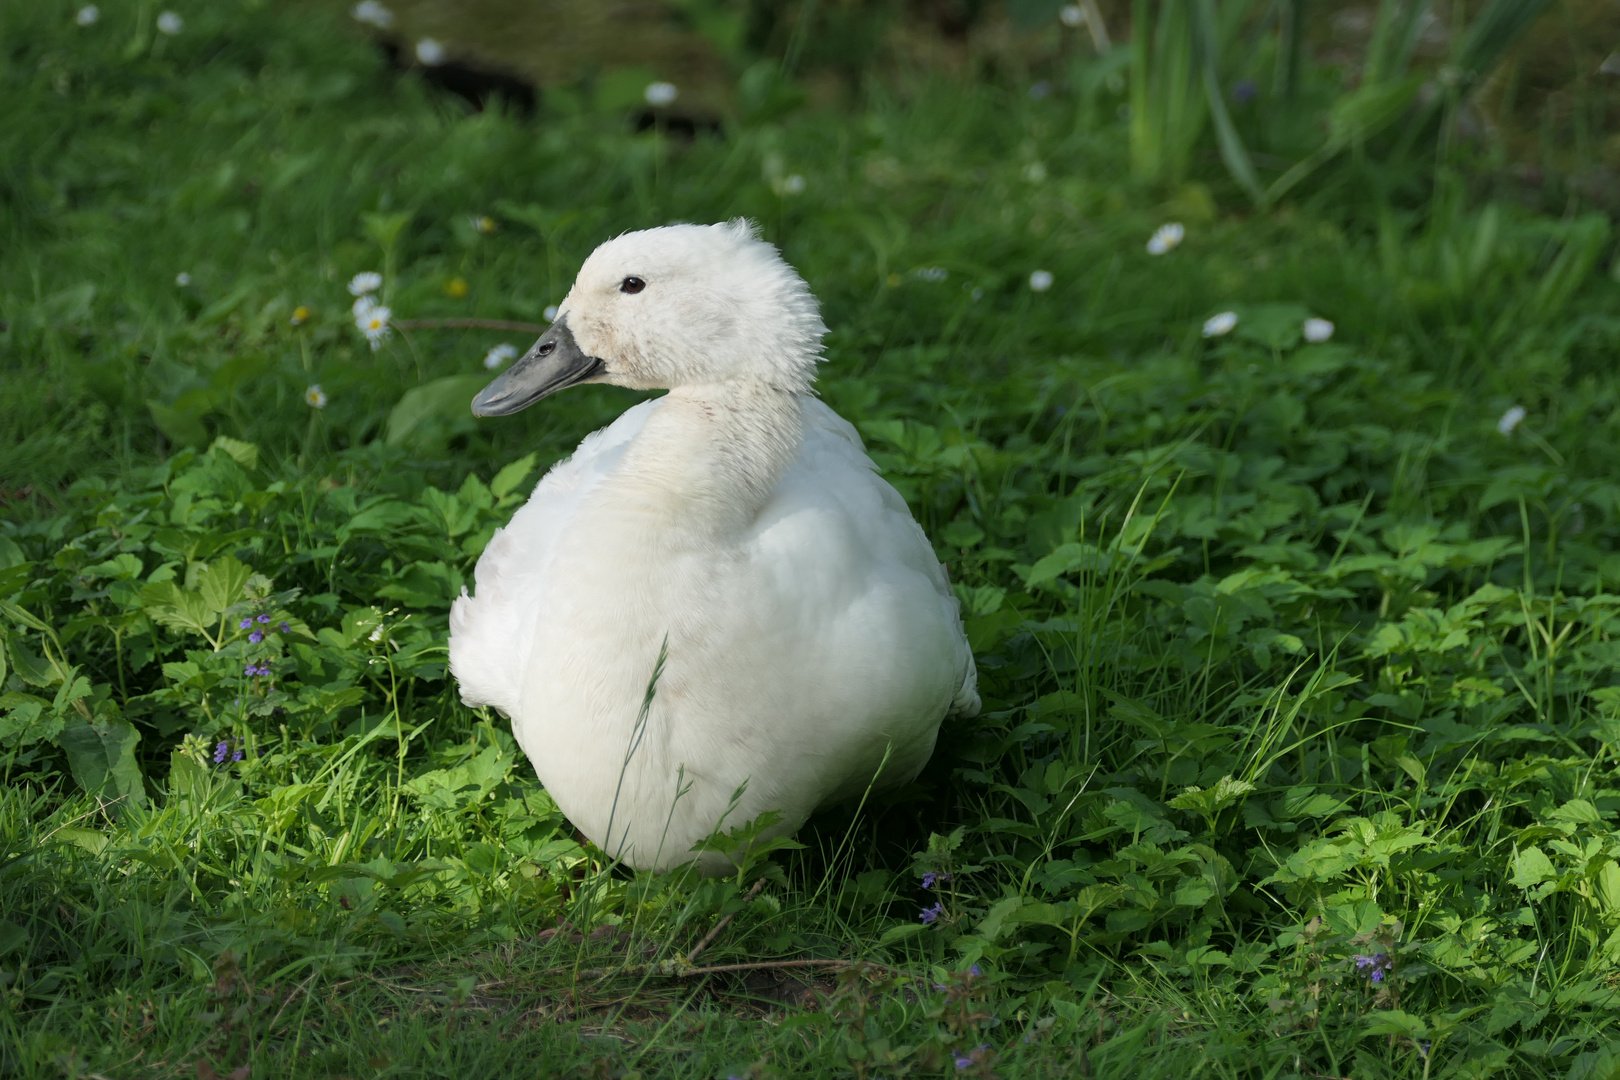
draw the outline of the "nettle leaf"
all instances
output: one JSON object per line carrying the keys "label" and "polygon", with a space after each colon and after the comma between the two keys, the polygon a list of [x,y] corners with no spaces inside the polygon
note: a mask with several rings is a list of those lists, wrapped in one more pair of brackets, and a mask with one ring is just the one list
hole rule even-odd
{"label": "nettle leaf", "polygon": [[1415,1041],[1428,1039],[1430,1033],[1428,1025],[1421,1019],[1399,1010],[1386,1010],[1376,1012],[1370,1017],[1364,1033],[1368,1035],[1387,1035],[1404,1036]]}
{"label": "nettle leaf", "polygon": [[65,726],[66,718],[54,710],[48,711],[48,703],[32,695],[11,692],[0,696],[0,709],[5,709],[5,715],[0,718],[0,746],[15,748],[27,747],[36,743],[54,741]]}
{"label": "nettle leaf", "polygon": [[1170,801],[1169,805],[1174,808],[1194,811],[1204,816],[1211,816],[1232,805],[1241,797],[1255,790],[1255,785],[1247,781],[1237,780],[1229,775],[1221,778],[1215,787],[1207,789],[1194,786],[1190,787]]}
{"label": "nettle leaf", "polygon": [[253,575],[251,569],[232,556],[226,555],[214,561],[197,577],[198,593],[210,611],[217,615],[222,614],[234,605],[245,599],[245,589]]}
{"label": "nettle leaf", "polygon": [[213,609],[200,593],[182,589],[170,580],[145,586],[142,591],[145,613],[154,621],[169,628],[206,636],[218,623],[220,610]]}
{"label": "nettle leaf", "polygon": [[535,468],[537,460],[536,453],[531,453],[510,463],[499,470],[489,484],[489,491],[505,506],[507,498],[517,493],[519,487]]}

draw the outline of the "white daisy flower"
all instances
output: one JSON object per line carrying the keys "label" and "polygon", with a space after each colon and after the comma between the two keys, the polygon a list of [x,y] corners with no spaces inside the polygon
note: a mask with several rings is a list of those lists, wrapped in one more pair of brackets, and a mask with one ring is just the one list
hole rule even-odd
{"label": "white daisy flower", "polygon": [[1184,226],[1178,222],[1172,222],[1161,226],[1153,233],[1146,245],[1147,252],[1151,255],[1161,255],[1167,253],[1181,243],[1185,234]]}
{"label": "white daisy flower", "polygon": [[1519,405],[1514,405],[1505,411],[1497,423],[1497,431],[1504,436],[1511,436],[1527,415],[1527,410]]}
{"label": "white daisy flower", "polygon": [[1306,341],[1312,343],[1319,343],[1328,341],[1333,336],[1335,329],[1335,324],[1328,320],[1316,317],[1306,318],[1303,324],[1303,336]]}
{"label": "white daisy flower", "polygon": [[1030,274],[1028,281],[1029,287],[1036,292],[1044,292],[1050,289],[1054,281],[1054,276],[1047,270],[1036,270]]}
{"label": "white daisy flower", "polygon": [[516,347],[508,343],[502,343],[491,348],[484,359],[483,364],[486,369],[493,370],[515,359],[519,355]]}
{"label": "white daisy flower", "polygon": [[98,21],[100,16],[99,8],[92,3],[79,9],[75,16],[75,23],[81,27],[89,27]]}
{"label": "white daisy flower", "polygon": [[445,46],[434,38],[423,38],[418,41],[415,47],[415,54],[419,62],[427,66],[438,66],[444,63],[448,56]]}
{"label": "white daisy flower", "polygon": [[391,318],[391,309],[371,301],[362,309],[357,300],[355,315],[356,326],[365,336],[374,352],[390,334],[389,322]]}
{"label": "white daisy flower", "polygon": [[1238,315],[1230,310],[1215,315],[1204,322],[1202,329],[1203,337],[1208,338],[1222,336],[1230,332],[1238,324]]}
{"label": "white daisy flower", "polygon": [[395,18],[393,13],[378,0],[363,0],[351,8],[350,14],[356,20],[380,29],[388,29],[392,27]]}
{"label": "white daisy flower", "polygon": [[356,274],[348,284],[348,291],[353,295],[359,297],[379,290],[384,280],[379,272],[362,272]]}
{"label": "white daisy flower", "polygon": [[543,312],[544,317],[548,322],[555,322],[559,310],[558,305],[548,305]]}
{"label": "white daisy flower", "polygon": [[316,409],[324,409],[328,402],[328,398],[320,384],[312,384],[307,389],[304,396],[307,405]]}
{"label": "white daisy flower", "polygon": [[161,33],[171,36],[178,35],[183,30],[184,21],[180,15],[171,11],[164,11],[157,16],[156,27]]}
{"label": "white daisy flower", "polygon": [[184,288],[192,285],[192,278],[189,273],[182,271],[176,275],[175,282],[177,286]]}
{"label": "white daisy flower", "polygon": [[649,105],[660,108],[669,106],[677,99],[679,91],[674,84],[663,81],[656,81],[647,85],[644,91],[644,98]]}

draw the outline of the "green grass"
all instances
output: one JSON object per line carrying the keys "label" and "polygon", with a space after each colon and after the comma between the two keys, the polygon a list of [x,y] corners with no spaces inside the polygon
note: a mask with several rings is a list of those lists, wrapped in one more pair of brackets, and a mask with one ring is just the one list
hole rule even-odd
{"label": "green grass", "polygon": [[[1451,171],[1406,203],[1353,195],[1362,160],[1259,216],[1206,154],[1196,183],[1166,191],[1131,182],[1122,97],[928,81],[902,95],[874,87],[857,113],[795,111],[686,144],[553,94],[535,122],[467,115],[386,72],[336,11],[240,3],[183,7],[185,33],[154,38],[149,5],[74,27],[71,5],[10,5],[0,13],[0,495],[0,1074],[22,1076],[590,1076],[1607,1077],[1620,1070],[1612,1019],[1620,997],[1620,507],[1613,238],[1605,218],[1472,203]],[[790,849],[723,881],[627,873],[578,843],[498,718],[461,707],[445,671],[446,610],[485,542],[547,466],[636,398],[609,388],[578,389],[504,422],[474,422],[464,407],[501,332],[416,328],[370,351],[348,318],[350,275],[380,269],[395,318],[541,320],[594,244],[626,228],[751,215],[812,283],[832,330],[820,390],[861,432],[948,562],[980,665],[985,715],[945,730],[932,764],[908,790],[813,821]],[[1143,244],[1164,220],[1185,222],[1186,242],[1157,258]],[[1331,343],[1301,341],[1306,315],[1335,321]],[[1204,339],[1206,317],[1237,312],[1231,334]],[[271,616],[257,644],[240,622]]]}

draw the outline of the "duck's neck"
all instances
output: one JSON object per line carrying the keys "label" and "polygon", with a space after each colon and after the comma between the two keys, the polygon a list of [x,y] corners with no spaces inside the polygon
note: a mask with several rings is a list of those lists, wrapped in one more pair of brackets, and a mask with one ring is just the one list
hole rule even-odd
{"label": "duck's neck", "polygon": [[802,403],[805,391],[796,391],[753,380],[730,380],[722,383],[674,388],[629,447],[612,485],[615,503],[671,538],[685,537],[700,543],[736,534],[751,525],[799,451],[803,435]]}

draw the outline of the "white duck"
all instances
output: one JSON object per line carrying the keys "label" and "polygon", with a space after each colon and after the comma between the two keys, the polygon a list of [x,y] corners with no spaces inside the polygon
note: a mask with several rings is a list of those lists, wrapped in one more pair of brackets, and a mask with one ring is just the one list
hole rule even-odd
{"label": "white duck", "polygon": [[[508,415],[563,387],[594,382],[670,393],[632,408],[551,470],[476,564],[476,596],[462,594],[451,610],[450,664],[465,703],[500,708],[557,805],[586,836],[633,867],[660,869],[691,860],[691,847],[722,824],[727,830],[772,809],[783,813],[778,832],[792,831],[820,807],[913,779],[930,756],[943,718],[977,713],[976,670],[943,569],[900,495],[876,473],[855,430],[811,391],[825,328],[807,284],[741,219],[712,226],[678,225],[625,234],[600,246],[586,261],[546,335],[473,401],[477,416]],[[636,722],[665,642],[668,654],[643,729]],[[706,873],[728,870],[726,859],[710,853],[699,862]],[[745,780],[745,797],[727,816],[729,798]]]}

